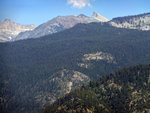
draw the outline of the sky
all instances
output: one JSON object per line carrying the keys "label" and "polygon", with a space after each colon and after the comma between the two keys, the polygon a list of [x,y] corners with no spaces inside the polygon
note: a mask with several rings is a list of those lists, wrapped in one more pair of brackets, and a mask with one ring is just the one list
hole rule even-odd
{"label": "sky", "polygon": [[132,15],[133,15],[150,12],[150,0],[0,0],[0,21],[4,21],[6,18],[18,23],[27,25],[28,24],[32,24],[39,25],[53,18],[58,16],[75,15],[84,14],[88,16],[91,16],[94,11],[99,13],[103,16],[111,20],[112,18],[117,17]]}

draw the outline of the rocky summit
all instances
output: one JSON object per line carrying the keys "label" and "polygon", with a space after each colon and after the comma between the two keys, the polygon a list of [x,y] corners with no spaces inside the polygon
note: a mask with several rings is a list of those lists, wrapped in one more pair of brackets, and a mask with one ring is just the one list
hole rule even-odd
{"label": "rocky summit", "polygon": [[37,38],[50,34],[65,30],[66,29],[70,28],[74,26],[79,23],[83,23],[100,22],[105,22],[109,20],[104,17],[103,17],[99,14],[95,12],[94,12],[92,17],[89,17],[83,14],[81,14],[77,16],[78,15],[63,16],[59,16],[50,20],[47,22],[40,25],[35,29],[34,30],[20,33],[15,39],[16,40],[24,39],[33,38]]}
{"label": "rocky summit", "polygon": [[0,22],[0,42],[10,41],[21,32],[33,30],[36,26],[34,25],[22,25],[14,22],[8,19],[6,19],[2,22]]}
{"label": "rocky summit", "polygon": [[102,22],[107,22],[110,21],[106,18],[102,16],[98,13],[97,12],[93,12],[92,18],[93,16],[93,18]]}

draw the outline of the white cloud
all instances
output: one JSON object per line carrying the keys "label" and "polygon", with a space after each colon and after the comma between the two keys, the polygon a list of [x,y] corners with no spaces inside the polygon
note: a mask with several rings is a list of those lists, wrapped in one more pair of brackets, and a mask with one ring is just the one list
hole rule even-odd
{"label": "white cloud", "polygon": [[96,1],[94,0],[68,0],[67,3],[67,4],[72,5],[73,8],[79,8],[80,9],[86,6],[92,7],[91,6],[90,2],[92,1]]}

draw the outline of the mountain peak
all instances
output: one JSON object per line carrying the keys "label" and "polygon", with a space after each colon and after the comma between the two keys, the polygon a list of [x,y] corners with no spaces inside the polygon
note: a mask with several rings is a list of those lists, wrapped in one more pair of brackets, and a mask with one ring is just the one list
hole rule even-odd
{"label": "mountain peak", "polygon": [[78,17],[87,17],[87,16],[83,14],[79,14],[81,15],[78,15]]}
{"label": "mountain peak", "polygon": [[13,22],[9,19],[5,19],[4,22]]}
{"label": "mountain peak", "polygon": [[36,26],[34,25],[23,25],[15,22],[9,19],[5,19],[5,20],[1,22],[0,20],[0,42],[3,42],[10,41],[14,38],[21,32],[33,30]]}
{"label": "mountain peak", "polygon": [[108,19],[102,16],[98,13],[97,12],[93,12],[92,16],[93,18],[102,22],[105,22],[110,21]]}
{"label": "mountain peak", "polygon": [[92,17],[97,17],[101,16],[99,13],[95,12],[93,12]]}

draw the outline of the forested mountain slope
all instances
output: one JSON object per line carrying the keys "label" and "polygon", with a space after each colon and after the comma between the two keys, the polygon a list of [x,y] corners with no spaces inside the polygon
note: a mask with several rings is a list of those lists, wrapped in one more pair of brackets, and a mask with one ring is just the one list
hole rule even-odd
{"label": "forested mountain slope", "polygon": [[47,107],[40,112],[43,113],[78,113],[76,112],[85,113],[149,113],[150,111],[150,65],[138,65],[136,66],[122,69],[116,72],[106,76],[101,77],[100,79],[95,82],[89,82],[91,83],[87,86],[83,86],[81,89],[77,89],[64,97],[58,100],[52,105]]}
{"label": "forested mountain slope", "polygon": [[[117,28],[113,27],[106,23],[92,23],[88,24],[79,24],[72,28],[61,32],[36,39],[31,39],[18,41],[10,43],[1,43],[0,46],[0,83],[1,83],[0,87],[1,91],[0,95],[2,103],[1,108],[6,112],[13,113],[17,112],[26,113],[35,113],[48,103],[52,103],[58,98],[62,96],[71,91],[70,88],[73,89],[80,86],[84,83],[86,83],[90,80],[96,80],[102,75],[110,73],[120,68],[142,63],[150,63],[150,54],[149,50],[150,46],[150,31],[142,31],[125,29]],[[66,79],[61,78],[64,69],[66,74]],[[60,78],[60,84],[56,85],[55,84],[58,77]],[[68,75],[73,77],[76,79],[67,79]],[[87,80],[83,82],[82,78],[87,78]],[[54,93],[57,95],[49,96]],[[49,82],[54,80],[54,82]]]}

